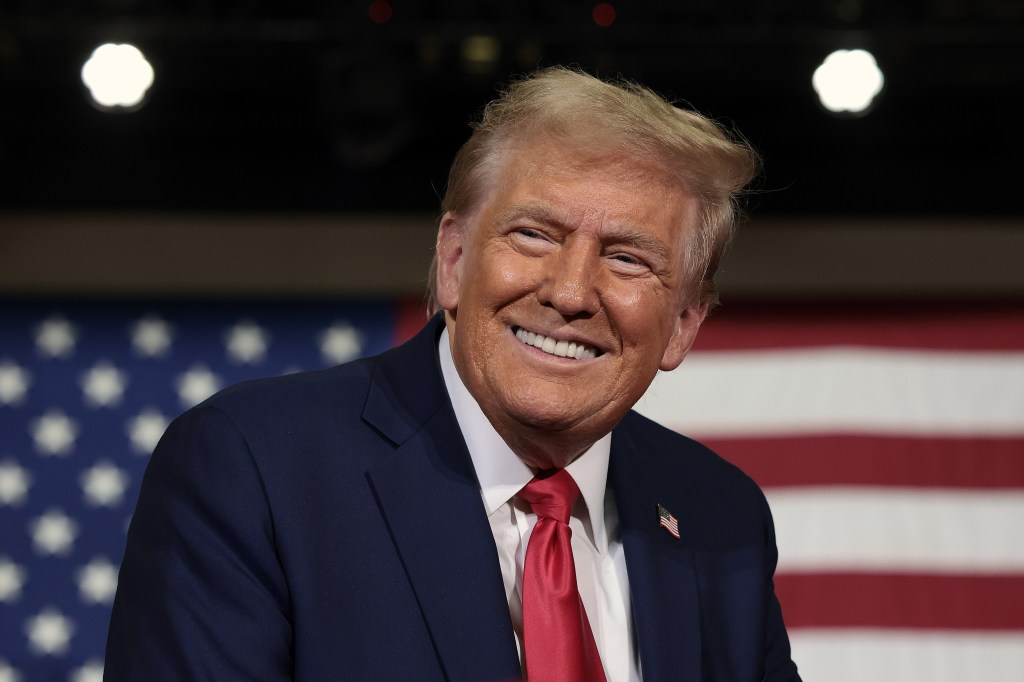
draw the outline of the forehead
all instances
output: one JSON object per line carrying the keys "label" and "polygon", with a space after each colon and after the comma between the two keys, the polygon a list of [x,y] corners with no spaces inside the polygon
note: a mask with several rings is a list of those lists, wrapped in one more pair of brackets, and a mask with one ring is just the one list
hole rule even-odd
{"label": "forehead", "polygon": [[655,160],[641,158],[619,149],[584,147],[553,139],[540,138],[505,146],[496,156],[491,176],[491,195],[484,201],[498,217],[520,209],[532,213],[545,213],[568,222],[599,211],[604,217],[670,223],[684,227],[692,224],[696,202],[683,182],[664,165]]}

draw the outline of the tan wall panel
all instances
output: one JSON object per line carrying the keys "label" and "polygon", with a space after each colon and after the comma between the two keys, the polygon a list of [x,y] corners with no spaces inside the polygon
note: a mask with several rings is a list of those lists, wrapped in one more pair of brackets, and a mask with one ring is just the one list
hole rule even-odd
{"label": "tan wall panel", "polygon": [[745,296],[900,297],[928,296],[1001,297],[1024,296],[1024,223],[959,220],[843,220],[834,218],[811,219],[755,221],[742,227],[720,276],[722,293]]}
{"label": "tan wall panel", "polygon": [[[0,293],[134,295],[394,295],[422,293],[434,242],[435,221],[432,215],[68,214],[0,214]],[[719,279],[724,297],[832,297],[923,296],[1024,297],[1024,223],[959,220],[849,220],[800,218],[793,220],[755,220],[743,226]]]}

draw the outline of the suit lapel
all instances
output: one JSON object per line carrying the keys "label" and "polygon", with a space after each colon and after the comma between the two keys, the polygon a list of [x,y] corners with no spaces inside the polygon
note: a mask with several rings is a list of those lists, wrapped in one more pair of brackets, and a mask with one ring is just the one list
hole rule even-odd
{"label": "suit lapel", "polygon": [[493,539],[469,455],[451,408],[436,359],[436,339],[441,327],[436,319],[408,345],[385,356],[378,365],[364,411],[364,418],[395,444],[397,448],[367,473],[428,627],[447,679],[456,680],[520,679],[520,665]]}
{"label": "suit lapel", "polygon": [[681,540],[677,540],[659,525],[656,506],[659,502],[672,510],[671,497],[659,496],[659,472],[650,470],[653,457],[636,449],[629,433],[628,419],[613,432],[609,479],[614,491],[624,549],[643,677],[652,680],[670,679],[701,680],[701,645],[698,588],[693,553],[686,541],[685,519],[680,519]]}

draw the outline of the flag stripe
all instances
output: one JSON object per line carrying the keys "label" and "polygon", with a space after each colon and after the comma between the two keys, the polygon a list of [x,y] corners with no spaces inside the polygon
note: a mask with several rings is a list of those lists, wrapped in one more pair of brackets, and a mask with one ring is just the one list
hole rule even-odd
{"label": "flag stripe", "polygon": [[858,434],[836,434],[799,437],[754,438],[720,438],[704,439],[707,445],[752,476],[762,487],[836,485],[908,487],[999,488],[1024,488],[1024,437],[991,438],[977,437],[904,437]]}
{"label": "flag stripe", "polygon": [[791,305],[775,306],[764,304],[729,304],[713,315],[703,327],[695,345],[695,350],[759,350],[783,348],[806,348],[826,346],[853,346],[945,350],[1019,350],[1024,336],[1024,307],[1019,304],[987,306],[981,303],[968,309],[952,307],[946,303],[932,306],[911,304],[897,306],[872,303],[843,304],[831,302],[826,305]]}
{"label": "flag stripe", "polygon": [[1020,682],[1024,664],[1024,633],[924,631],[870,629],[806,630],[796,629],[791,632],[794,659],[798,663],[802,677],[809,682],[815,680],[831,682],[896,682],[948,680],[952,682]]}
{"label": "flag stripe", "polygon": [[757,352],[695,353],[675,372],[660,374],[637,406],[638,411],[663,424],[698,437],[839,433],[861,433],[942,436],[978,435],[1007,437],[1024,435],[1024,352],[974,353],[890,351],[862,348],[830,348]]}
{"label": "flag stripe", "polygon": [[397,300],[395,307],[394,345],[398,345],[412,338],[428,321],[426,302],[423,297],[408,297]]}
{"label": "flag stripe", "polygon": [[979,630],[1024,630],[1024,575],[952,575],[836,572],[830,573],[776,574],[776,590],[782,604],[787,625],[794,628],[825,627],[868,627]]}
{"label": "flag stripe", "polygon": [[770,489],[766,491],[775,521],[780,555],[779,571],[844,571],[983,573],[1024,572],[1024,544],[1021,540],[1024,523],[1024,495],[1019,490],[1001,491],[990,490],[978,491],[877,488],[806,487]]}

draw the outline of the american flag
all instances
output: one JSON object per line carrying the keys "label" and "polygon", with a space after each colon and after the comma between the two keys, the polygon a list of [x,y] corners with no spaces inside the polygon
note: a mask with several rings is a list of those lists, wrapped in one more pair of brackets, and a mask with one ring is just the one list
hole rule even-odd
{"label": "american flag", "polygon": [[104,643],[127,528],[147,459],[170,419],[222,387],[250,378],[324,367],[389,348],[410,332],[405,319],[423,320],[422,305],[411,306],[390,301],[245,301],[223,302],[25,301],[5,300],[0,315],[0,682],[41,680],[100,681],[102,674]]}
{"label": "american flag", "polygon": [[1024,305],[888,303],[869,305],[757,305],[726,307],[706,322],[693,351],[677,371],[660,376],[637,408],[652,418],[704,442],[748,472],[764,488],[775,518],[780,556],[776,586],[803,679],[836,682],[1018,682],[1024,678]]}
{"label": "american flag", "polygon": [[[1016,681],[1024,674],[1024,305],[796,306],[789,304],[729,305],[706,322],[694,351],[679,370],[661,376],[638,406],[641,412],[707,443],[751,474],[765,489],[775,517],[781,558],[776,582],[798,663],[806,680],[894,682]],[[6,300],[0,318],[0,680],[99,680],[109,610],[128,522],[148,455],[171,418],[218,388],[247,378],[317,368],[385,349],[409,335],[423,320],[420,302],[370,301],[93,301]]]}
{"label": "american flag", "polygon": [[670,513],[665,507],[660,504],[657,504],[657,510],[660,526],[665,528],[667,531],[677,539],[680,539],[678,521],[675,516]]}

